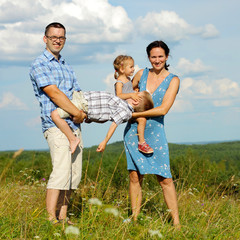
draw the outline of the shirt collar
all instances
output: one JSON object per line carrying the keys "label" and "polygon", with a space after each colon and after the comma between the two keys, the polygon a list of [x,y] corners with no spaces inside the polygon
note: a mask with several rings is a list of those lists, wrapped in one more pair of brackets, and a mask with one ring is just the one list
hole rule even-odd
{"label": "shirt collar", "polygon": [[133,112],[134,112],[134,108],[128,103],[126,104],[128,104],[128,108]]}
{"label": "shirt collar", "polygon": [[[55,59],[56,58],[52,55],[54,54],[52,54],[47,50],[45,48],[44,54],[49,61],[51,61]],[[65,63],[65,59],[60,55],[59,56],[59,62],[63,63],[64,64]]]}

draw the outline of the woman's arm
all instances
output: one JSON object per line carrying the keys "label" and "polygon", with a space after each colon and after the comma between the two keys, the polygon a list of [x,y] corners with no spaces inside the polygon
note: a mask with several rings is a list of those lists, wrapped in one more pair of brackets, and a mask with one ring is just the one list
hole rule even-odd
{"label": "woman's arm", "polygon": [[178,77],[174,77],[171,81],[169,87],[166,92],[161,105],[152,109],[142,112],[134,112],[132,115],[133,118],[144,117],[155,117],[167,114],[174,102],[179,88],[180,81]]}

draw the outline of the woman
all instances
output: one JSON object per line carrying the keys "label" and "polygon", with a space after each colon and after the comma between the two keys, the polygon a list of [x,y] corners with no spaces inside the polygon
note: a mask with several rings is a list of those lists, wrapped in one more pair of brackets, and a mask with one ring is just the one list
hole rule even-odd
{"label": "woman", "polygon": [[150,155],[143,154],[138,151],[137,123],[128,123],[124,133],[124,141],[130,180],[130,189],[129,189],[131,201],[133,218],[136,222],[140,210],[142,198],[142,181],[145,174],[155,174],[159,183],[162,188],[166,204],[171,211],[171,215],[173,220],[173,224],[179,226],[179,217],[176,192],[170,170],[168,145],[164,130],[164,116],[169,110],[173,104],[179,88],[180,81],[178,77],[168,72],[168,65],[166,64],[169,54],[169,48],[163,41],[155,41],[147,46],[147,55],[152,67],[151,69],[142,69],[136,73],[133,79],[133,85],[134,87],[138,86],[140,91],[147,90],[152,96],[154,104],[154,108],[144,112],[133,113],[133,118],[142,117],[148,117],[145,132],[146,141],[150,144],[154,151],[154,153]]}

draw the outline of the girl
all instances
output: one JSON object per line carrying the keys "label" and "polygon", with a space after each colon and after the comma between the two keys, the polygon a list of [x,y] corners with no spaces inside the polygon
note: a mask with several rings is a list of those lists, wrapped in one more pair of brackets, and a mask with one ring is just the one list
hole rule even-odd
{"label": "girl", "polygon": [[[138,89],[133,86],[129,76],[133,76],[134,70],[134,61],[132,57],[124,55],[120,55],[114,60],[113,64],[115,71],[114,78],[116,79],[115,88],[115,95],[124,100],[131,98],[136,101],[140,100],[139,99],[139,96],[134,90],[138,91]],[[138,150],[142,152],[143,153],[148,154],[153,153],[153,149],[145,142],[144,133],[145,128],[146,124],[146,118],[137,118],[136,120],[138,124],[137,128],[138,136]]]}

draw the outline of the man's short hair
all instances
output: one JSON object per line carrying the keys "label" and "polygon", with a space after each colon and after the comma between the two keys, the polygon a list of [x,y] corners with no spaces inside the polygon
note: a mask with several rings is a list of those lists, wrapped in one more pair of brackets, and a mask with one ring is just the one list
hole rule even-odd
{"label": "man's short hair", "polygon": [[56,22],[51,22],[53,23],[48,24],[45,29],[45,36],[47,36],[47,34],[50,28],[52,27],[56,28],[60,28],[64,29],[64,33],[66,36],[66,30],[64,26],[60,23]]}
{"label": "man's short hair", "polygon": [[134,107],[134,111],[136,112],[140,112],[148,110],[153,108],[154,106],[154,104],[150,93],[146,91],[142,91],[142,94],[140,102],[138,105],[139,106]]}

